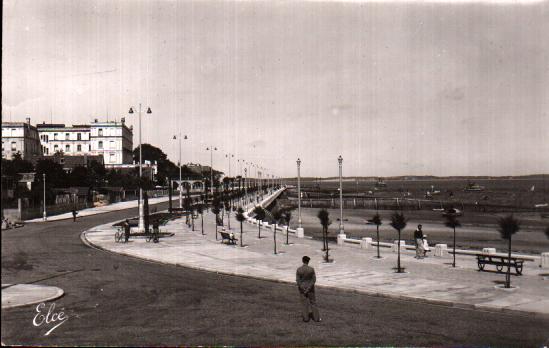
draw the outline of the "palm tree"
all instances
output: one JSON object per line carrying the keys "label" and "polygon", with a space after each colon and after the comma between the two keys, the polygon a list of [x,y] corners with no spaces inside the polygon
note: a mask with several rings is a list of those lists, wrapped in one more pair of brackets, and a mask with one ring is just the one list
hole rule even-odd
{"label": "palm tree", "polygon": [[382,225],[382,221],[380,215],[377,213],[372,217],[371,222],[374,223],[376,226],[377,246],[377,258],[381,258],[380,254],[379,243],[380,242],[379,235],[379,226]]}
{"label": "palm tree", "polygon": [[236,220],[240,222],[240,231],[241,229],[240,236],[240,246],[243,247],[243,223],[246,219],[246,217],[244,215],[244,211],[241,207],[237,209]]}
{"label": "palm tree", "polygon": [[215,215],[215,225],[216,241],[218,238],[218,216],[220,212],[220,208],[216,205],[213,205],[212,209],[212,213],[216,214]]}
{"label": "palm tree", "polygon": [[292,214],[292,208],[290,207],[288,208],[286,208],[283,212],[283,218],[287,225],[287,230],[286,237],[287,235],[286,241],[286,245],[289,245],[289,232],[290,222]]}
{"label": "palm tree", "polygon": [[265,212],[263,208],[259,206],[256,206],[253,211],[255,213],[255,217],[257,221],[258,219],[258,239],[261,239],[261,224],[262,222],[265,218]]}
{"label": "palm tree", "polygon": [[203,204],[198,204],[196,210],[199,215],[200,213],[201,219],[201,231],[202,235],[204,235],[204,231],[203,214],[204,211]]}
{"label": "palm tree", "polygon": [[461,227],[461,224],[456,218],[453,214],[448,214],[447,216],[446,214],[446,219],[445,226],[450,227],[448,228],[453,228],[453,261],[452,266],[455,267],[456,265],[455,258],[456,260],[456,250],[455,252],[456,244],[456,229],[457,227]]}
{"label": "palm tree", "polygon": [[275,209],[271,214],[274,221],[273,228],[274,249],[274,254],[277,254],[276,241],[276,237],[277,225],[282,218],[283,217],[283,213],[281,209]]}
{"label": "palm tree", "polygon": [[511,249],[512,235],[516,233],[520,230],[520,226],[521,222],[517,219],[514,218],[512,214],[505,217],[500,218],[498,221],[499,228],[498,229],[503,239],[508,239],[508,263],[505,288],[510,288],[510,273],[511,261],[510,263],[511,255]]}
{"label": "palm tree", "polygon": [[398,243],[397,250],[398,248],[397,267],[397,273],[402,273],[405,269],[401,268],[400,257],[401,231],[406,227],[407,221],[407,220],[403,214],[396,211],[391,215],[391,221],[390,225],[396,230],[398,231]]}
{"label": "palm tree", "polygon": [[325,262],[330,262],[329,257],[329,250],[327,237],[328,235],[328,227],[331,223],[328,211],[324,209],[323,209],[318,212],[317,216],[319,219],[322,226],[323,231],[323,239],[325,255]]}

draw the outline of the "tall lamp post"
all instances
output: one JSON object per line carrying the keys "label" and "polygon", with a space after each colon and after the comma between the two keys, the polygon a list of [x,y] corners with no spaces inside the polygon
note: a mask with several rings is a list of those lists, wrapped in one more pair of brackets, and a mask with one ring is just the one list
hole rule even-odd
{"label": "tall lamp post", "polygon": [[209,150],[211,155],[210,168],[210,191],[212,198],[213,196],[213,151],[216,150],[217,152],[217,147],[215,147],[209,146],[211,147],[207,147],[206,150]]}
{"label": "tall lamp post", "polygon": [[301,162],[300,158],[298,158],[296,164],[297,162],[297,179],[298,199],[298,227],[300,228],[302,227],[301,212],[301,204],[300,177],[300,168]]}
{"label": "tall lamp post", "polygon": [[45,221],[47,220],[46,205],[46,175],[47,174],[43,173],[43,220]]}
{"label": "tall lamp post", "polygon": [[182,161],[181,157],[182,147],[182,139],[186,140],[188,139],[186,135],[182,137],[180,132],[178,135],[174,135],[173,138],[174,140],[177,139],[179,140],[179,164],[178,162],[179,168],[179,196],[179,208],[183,208],[182,184],[182,169],[181,165]]}
{"label": "tall lamp post", "polygon": [[[139,117],[139,175],[141,186],[140,184],[139,197],[139,213],[138,232],[141,233],[145,232],[144,219],[143,193],[141,178],[142,180],[142,128],[141,123],[142,105],[143,104],[139,103],[139,111],[138,109]],[[129,114],[133,114],[134,112],[133,107],[130,107]],[[146,113],[151,114],[152,112],[150,107],[148,107]]]}
{"label": "tall lamp post", "polygon": [[[234,154],[231,154],[229,153],[224,156],[227,158],[228,158],[229,165],[228,168],[228,174],[229,180],[231,177],[231,157],[235,158],[234,157]],[[231,181],[229,181],[229,189],[230,189],[232,185],[231,186]]]}
{"label": "tall lamp post", "polygon": [[344,234],[343,213],[343,209],[342,188],[342,167],[343,159],[341,155],[338,157],[339,169],[339,182],[340,210],[340,227],[339,234]]}
{"label": "tall lamp post", "polygon": [[245,206],[249,205],[248,204],[247,189],[247,169],[245,166],[244,171],[244,187],[245,193],[244,197],[245,201]]}

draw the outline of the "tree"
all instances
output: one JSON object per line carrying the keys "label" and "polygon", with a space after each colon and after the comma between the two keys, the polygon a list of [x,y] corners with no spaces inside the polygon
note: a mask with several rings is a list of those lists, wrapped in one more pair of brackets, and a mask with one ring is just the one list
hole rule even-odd
{"label": "tree", "polygon": [[291,221],[293,207],[290,207],[283,210],[283,218],[287,225],[286,238],[286,245],[289,245],[289,235],[290,219]]}
{"label": "tree", "polygon": [[376,229],[377,247],[377,258],[381,258],[380,253],[380,248],[379,242],[380,244],[379,231],[379,226],[382,225],[382,221],[380,215],[377,213],[372,217],[371,222],[374,223],[376,225]]}
{"label": "tree", "polygon": [[281,209],[275,209],[272,213],[272,217],[274,221],[273,226],[273,230],[274,250],[274,254],[277,254],[277,252],[276,237],[277,225],[282,218],[282,213]]}
{"label": "tree", "polygon": [[547,227],[546,227],[545,231],[544,231],[546,236],[547,236],[548,239],[549,237],[549,226]]}
{"label": "tree", "polygon": [[500,233],[502,238],[508,240],[508,253],[506,281],[505,288],[511,288],[510,281],[510,270],[511,264],[510,260],[511,256],[512,235],[516,233],[520,230],[520,226],[521,222],[517,219],[514,218],[512,214],[507,216],[503,217],[498,220],[498,226],[499,226],[498,230]]}
{"label": "tree", "polygon": [[240,231],[241,229],[240,236],[240,246],[243,247],[243,223],[246,219],[246,217],[244,215],[244,211],[241,207],[237,209],[236,220],[240,222]]}
{"label": "tree", "polygon": [[201,219],[201,231],[202,235],[204,235],[204,231],[203,214],[204,211],[203,204],[198,204],[196,210],[199,215],[200,213]]}
{"label": "tree", "polygon": [[407,221],[407,220],[403,214],[395,211],[391,216],[391,221],[390,225],[396,230],[398,231],[398,244],[397,248],[398,252],[397,263],[397,273],[401,273],[405,270],[401,267],[400,259],[401,239],[401,231],[406,227]]}
{"label": "tree", "polygon": [[319,218],[322,229],[324,247],[323,249],[325,252],[325,262],[330,262],[329,256],[328,237],[328,227],[331,223],[331,220],[329,218],[329,213],[326,209],[322,209],[318,212],[317,217]]}
{"label": "tree", "polygon": [[456,250],[455,252],[456,246],[456,229],[457,227],[461,227],[461,224],[456,218],[453,214],[447,214],[446,217],[445,226],[446,226],[453,229],[453,261],[452,266],[456,268]]}
{"label": "tree", "polygon": [[215,215],[215,223],[216,241],[218,238],[218,227],[217,229],[218,223],[218,214],[220,213],[220,209],[217,205],[213,205],[212,209],[212,213],[216,214]]}
{"label": "tree", "polygon": [[256,206],[253,211],[255,215],[256,220],[258,220],[258,239],[261,239],[261,224],[265,218],[266,215],[264,209],[260,206]]}

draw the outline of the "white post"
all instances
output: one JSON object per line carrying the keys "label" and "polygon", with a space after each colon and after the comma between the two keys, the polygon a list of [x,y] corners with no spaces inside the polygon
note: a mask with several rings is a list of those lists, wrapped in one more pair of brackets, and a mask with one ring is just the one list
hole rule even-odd
{"label": "white post", "polygon": [[46,175],[47,174],[43,173],[43,221],[46,221],[47,219],[46,206]]}
{"label": "white post", "polygon": [[[145,231],[144,220],[143,194],[143,190],[140,184],[139,197],[139,209],[138,232],[142,233]],[[142,106],[140,102],[139,107],[139,177],[141,183],[142,175],[142,131],[141,120]]]}

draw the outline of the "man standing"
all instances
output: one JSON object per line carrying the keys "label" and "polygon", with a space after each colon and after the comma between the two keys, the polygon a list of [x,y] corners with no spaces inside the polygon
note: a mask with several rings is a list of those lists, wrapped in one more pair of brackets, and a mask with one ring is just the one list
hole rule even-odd
{"label": "man standing", "polygon": [[423,244],[423,238],[424,238],[422,230],[422,226],[420,223],[414,233],[414,238],[416,245],[416,254],[415,258],[419,259],[423,258],[425,254]]}
{"label": "man standing", "polygon": [[302,261],[303,265],[296,270],[296,281],[300,295],[300,299],[302,304],[302,317],[304,322],[308,322],[311,318],[317,322],[321,321],[316,304],[315,290],[314,286],[316,281],[315,269],[308,265],[310,258],[307,256],[303,256]]}
{"label": "man standing", "polygon": [[72,210],[73,222],[76,222],[77,213],[79,212],[75,211],[77,210],[73,208]]}
{"label": "man standing", "polygon": [[125,238],[125,242],[128,242],[130,235],[130,224],[128,219],[127,218],[124,224],[124,230]]}

